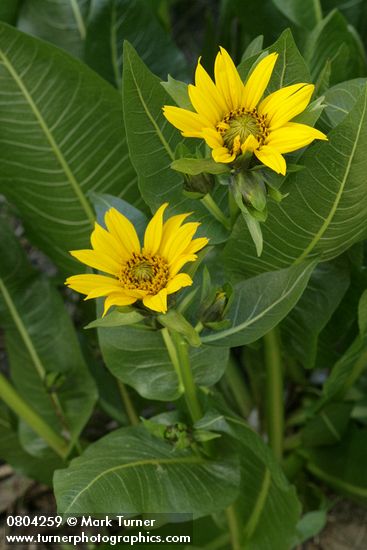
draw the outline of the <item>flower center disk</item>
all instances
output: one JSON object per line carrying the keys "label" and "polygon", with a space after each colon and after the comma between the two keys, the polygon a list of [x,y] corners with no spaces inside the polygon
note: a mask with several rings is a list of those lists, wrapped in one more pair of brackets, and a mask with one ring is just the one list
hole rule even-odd
{"label": "flower center disk", "polygon": [[226,147],[231,151],[235,148],[236,149],[245,142],[249,135],[254,136],[261,145],[268,134],[268,131],[265,122],[265,118],[258,114],[255,109],[250,112],[246,112],[243,108],[235,111],[231,111],[217,126],[217,129],[222,136]]}
{"label": "flower center disk", "polygon": [[124,287],[130,290],[142,290],[152,294],[156,294],[167,285],[169,278],[169,269],[167,261],[159,255],[152,255],[145,253],[133,253],[131,258],[122,266],[119,276],[119,280]]}

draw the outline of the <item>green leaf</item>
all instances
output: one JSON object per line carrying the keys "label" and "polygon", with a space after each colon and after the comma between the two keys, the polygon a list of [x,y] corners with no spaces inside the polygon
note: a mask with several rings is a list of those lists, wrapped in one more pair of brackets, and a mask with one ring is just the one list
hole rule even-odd
{"label": "green leaf", "polygon": [[321,117],[321,123],[324,129],[327,131],[341,123],[353,108],[356,102],[365,91],[367,80],[364,78],[358,78],[337,84],[325,92],[325,99],[324,97],[325,108]]}
{"label": "green leaf", "polygon": [[121,102],[118,92],[84,65],[55,47],[28,36],[1,23],[0,28],[0,75],[1,79],[0,100],[0,116],[2,140],[0,151],[1,172],[0,179],[0,192],[16,205],[25,224],[26,230],[35,244],[45,251],[55,263],[68,272],[80,271],[80,267],[68,254],[69,250],[87,247],[94,220],[94,213],[87,197],[89,191],[107,191],[124,197],[130,202],[137,200],[138,194],[134,172],[129,161],[122,126]]}
{"label": "green leaf", "polygon": [[258,36],[254,38],[246,48],[242,56],[241,61],[241,62],[258,54],[262,51],[263,47],[264,37],[263,35],[258,35]]}
{"label": "green leaf", "polygon": [[[39,276],[30,269],[18,243],[6,225],[1,223],[0,253],[2,260],[0,267],[0,315],[5,332],[5,343],[11,371],[11,377],[15,387],[23,399],[58,433],[62,433],[70,442],[70,447],[74,444],[85,424],[89,418],[96,400],[96,388],[82,356],[76,334],[58,293],[45,278]],[[29,433],[23,428],[23,443],[32,451],[39,445],[33,433]]]}
{"label": "green leaf", "polygon": [[144,428],[126,428],[117,430],[91,445],[80,458],[74,459],[68,469],[56,472],[54,480],[55,492],[59,513],[78,514],[88,512],[92,514],[104,513],[108,509],[111,514],[148,512],[161,513],[191,513],[195,518],[213,513],[229,505],[236,497],[238,492],[239,472],[235,462],[222,460],[209,460],[187,450],[173,450],[171,445],[150,435]]}
{"label": "green leaf", "polygon": [[138,311],[131,310],[124,312],[117,309],[109,314],[102,318],[99,318],[85,326],[84,328],[89,329],[93,328],[104,327],[104,328],[136,324],[145,318]]}
{"label": "green leaf", "polygon": [[225,260],[227,268],[236,279],[262,272],[281,268],[301,262],[306,258],[321,255],[324,262],[339,255],[353,244],[364,238],[367,233],[365,219],[367,212],[367,195],[365,191],[365,175],[367,167],[367,158],[365,154],[367,139],[366,89],[350,113],[328,136],[328,142],[317,143],[309,147],[299,162],[306,167],[302,171],[290,174],[282,187],[282,192],[289,192],[289,196],[280,203],[269,203],[269,213],[267,221],[263,226],[264,250],[261,258],[255,258],[243,223],[240,218],[225,248]]}
{"label": "green leaf", "polygon": [[176,310],[171,309],[165,314],[157,316],[160,324],[183,335],[189,344],[194,347],[197,347],[201,345],[200,337],[198,333],[191,324],[187,321],[183,315]]}
{"label": "green leaf", "polygon": [[84,46],[86,34],[86,28],[90,7],[91,0],[59,0],[55,2],[52,0],[22,0],[17,26],[22,31],[47,41],[65,50],[74,56],[82,58],[84,53]]}
{"label": "green leaf", "polygon": [[360,334],[362,337],[366,335],[367,327],[367,290],[365,290],[362,295],[359,302],[358,311],[358,321]]}
{"label": "green leaf", "polygon": [[290,548],[290,543],[296,532],[296,526],[300,513],[300,504],[297,498],[295,490],[287,481],[280,467],[269,449],[258,434],[251,429],[243,420],[233,417],[225,412],[217,413],[211,410],[196,426],[201,429],[209,429],[229,435],[238,448],[241,464],[241,472],[240,495],[235,505],[237,514],[240,519],[242,544],[246,550],[264,550]]}
{"label": "green leaf", "polygon": [[[277,52],[279,56],[273,71],[269,84],[265,93],[265,96],[277,90],[282,87],[290,85],[299,82],[310,82],[310,74],[307,66],[295,43],[291,32],[288,28],[281,35],[277,41],[271,46],[263,50],[263,55],[270,53]],[[242,78],[246,79],[250,70],[260,56],[256,55],[240,63],[238,70]]]}
{"label": "green leaf", "polygon": [[168,72],[178,77],[186,76],[186,64],[184,56],[161,25],[153,11],[145,0],[100,0],[92,3],[91,12],[88,21],[85,51],[85,58],[87,63],[102,76],[117,87],[121,87],[122,63],[122,52],[124,40],[129,40],[137,50],[144,61],[152,71],[165,78]]}
{"label": "green leaf", "polygon": [[169,95],[175,102],[179,107],[189,110],[194,110],[191,103],[188,92],[188,87],[187,83],[180,81],[176,80],[170,75],[168,76],[167,82],[161,82],[161,84],[165,90]]}
{"label": "green leaf", "polygon": [[365,369],[367,365],[367,337],[358,335],[341,358],[334,365],[331,372],[324,385],[323,392],[322,403],[330,400],[336,396],[345,392],[359,377]]}
{"label": "green leaf", "polygon": [[64,462],[49,448],[47,456],[42,458],[32,456],[24,450],[19,440],[17,432],[17,428],[5,406],[0,402],[0,437],[1,443],[0,458],[12,466],[17,471],[26,476],[33,478],[40,482],[51,486],[53,473],[55,469],[64,467]]}
{"label": "green leaf", "polygon": [[191,175],[198,175],[202,173],[217,174],[222,174],[231,172],[228,165],[216,162],[211,158],[200,159],[194,158],[181,158],[176,160],[171,163],[171,168],[176,171]]}
{"label": "green leaf", "polygon": [[2,0],[0,4],[0,20],[10,24],[15,24],[17,17],[20,4],[20,0]]}
{"label": "green leaf", "polygon": [[342,81],[361,76],[365,76],[367,71],[364,51],[359,37],[353,28],[337,10],[334,10],[318,24],[308,37],[305,49],[305,58],[310,67],[312,78],[315,82],[321,73],[327,61],[331,61],[331,78],[330,83],[335,84]]}
{"label": "green leaf", "polygon": [[303,446],[312,447],[326,445],[332,445],[341,441],[346,431],[348,426],[353,404],[342,402],[328,404],[316,415],[307,422],[301,433]]}
{"label": "green leaf", "polygon": [[317,266],[312,274],[308,285],[301,298],[282,324],[283,339],[287,344],[287,351],[306,368],[314,368],[317,351],[318,336],[329,321],[333,313],[339,305],[350,283],[349,272],[345,262],[326,262]]}
{"label": "green leaf", "polygon": [[245,345],[257,340],[279,323],[297,303],[307,285],[310,276],[315,266],[315,262],[307,262],[287,269],[266,273],[239,283],[234,288],[234,297],[232,305],[225,316],[230,319],[232,326],[225,330],[202,336],[202,342],[223,346],[236,346]]}
{"label": "green leaf", "polygon": [[324,482],[334,490],[365,505],[367,504],[367,471],[365,467],[367,459],[367,443],[366,430],[353,425],[348,433],[338,445],[323,447],[313,448],[304,453],[307,459],[307,467],[313,475]]}
{"label": "green leaf", "polygon": [[[170,360],[160,331],[145,330],[136,326],[98,329],[99,341],[105,363],[114,376],[123,382],[131,386],[141,395],[147,399],[154,399],[164,401],[174,400],[180,398],[179,382],[173,366]],[[190,350],[190,358],[195,381],[198,385],[211,386],[217,382],[223,374],[226,367],[228,356],[228,348],[219,349],[207,346],[201,346]]]}
{"label": "green leaf", "polygon": [[[222,225],[211,216],[200,200],[190,200],[184,196],[183,191],[184,177],[170,167],[175,158],[175,151],[177,146],[182,140],[180,132],[169,123],[162,114],[162,107],[166,104],[171,104],[171,99],[161,85],[159,78],[152,74],[129,43],[125,43],[124,54],[123,97],[126,130],[131,159],[139,178],[139,185],[142,196],[153,212],[165,201],[171,202],[170,214],[194,211],[195,219],[202,223],[198,233],[211,239],[211,244],[224,241],[227,232]],[[219,206],[223,211],[227,204],[227,190],[225,186],[221,186],[214,195]]]}
{"label": "green leaf", "polygon": [[320,0],[314,0],[311,2],[304,2],[304,0],[272,0],[277,7],[287,18],[300,27],[312,30],[317,23],[322,19],[322,10]]}
{"label": "green leaf", "polygon": [[297,525],[297,536],[294,544],[301,544],[319,534],[324,528],[326,524],[327,520],[327,514],[326,510],[316,510],[307,513],[301,518]]}

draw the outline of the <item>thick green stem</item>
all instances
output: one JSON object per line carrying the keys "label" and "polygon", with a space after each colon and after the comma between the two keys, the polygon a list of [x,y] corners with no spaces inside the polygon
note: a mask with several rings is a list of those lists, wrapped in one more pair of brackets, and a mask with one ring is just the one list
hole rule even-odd
{"label": "thick green stem", "polygon": [[241,531],[236,511],[234,505],[230,505],[226,510],[227,521],[230,535],[231,545],[233,550],[241,550]]}
{"label": "thick green stem", "polygon": [[181,394],[185,392],[184,384],[182,378],[181,370],[175,344],[172,339],[169,331],[166,327],[161,330],[161,333],[168,353],[172,364],[176,372],[178,378],[179,386],[179,393]]}
{"label": "thick green stem", "polygon": [[52,428],[26,403],[2,374],[0,374],[0,397],[14,413],[27,423],[57,454],[63,458],[67,457],[68,451],[68,445],[58,434],[54,432]]}
{"label": "thick green stem", "polygon": [[243,417],[247,418],[251,411],[252,403],[250,394],[242,376],[236,363],[233,357],[230,356],[225,375],[225,379],[229,387],[237,405]]}
{"label": "thick green stem", "polygon": [[270,445],[277,459],[281,461],[283,448],[284,418],[283,387],[283,373],[279,338],[276,329],[273,329],[264,336],[265,359],[266,375],[266,397],[267,417],[266,421],[269,440]]}
{"label": "thick green stem", "polygon": [[139,424],[139,418],[135,410],[133,403],[127,390],[125,385],[118,379],[118,385],[120,392],[121,398],[125,408],[129,421],[132,426],[135,426]]}
{"label": "thick green stem", "polygon": [[229,230],[231,225],[230,222],[215,202],[210,194],[208,192],[201,200],[201,201],[207,209],[217,221],[219,221],[225,228]]}
{"label": "thick green stem", "polygon": [[198,399],[196,387],[192,374],[188,350],[188,345],[181,335],[176,332],[172,332],[172,336],[174,340],[177,352],[178,365],[184,390],[184,395],[188,409],[190,413],[193,423],[197,422],[202,416],[201,407]]}

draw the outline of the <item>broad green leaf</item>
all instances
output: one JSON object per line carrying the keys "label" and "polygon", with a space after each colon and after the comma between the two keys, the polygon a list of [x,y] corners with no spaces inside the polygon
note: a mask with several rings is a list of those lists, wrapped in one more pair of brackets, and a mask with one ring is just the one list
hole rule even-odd
{"label": "broad green leaf", "polygon": [[254,38],[246,48],[242,56],[241,61],[241,62],[256,55],[260,53],[263,49],[264,36],[262,35],[258,35],[258,36]]}
{"label": "broad green leaf", "polygon": [[161,84],[165,90],[178,106],[185,109],[194,111],[189,97],[188,90],[188,84],[184,82],[176,80],[170,75],[168,75],[167,81],[161,82]]}
{"label": "broad green leaf", "polygon": [[84,328],[88,329],[102,327],[106,328],[108,327],[112,327],[128,325],[132,325],[137,323],[144,319],[144,316],[138,312],[133,310],[125,312],[115,310],[103,318],[99,318],[91,322]]}
{"label": "broad green leaf", "polygon": [[359,98],[364,91],[367,81],[365,78],[359,78],[337,84],[325,92],[325,99],[324,97],[325,108],[321,117],[321,124],[326,131],[329,131],[338,124],[342,122],[352,109]]}
{"label": "broad green leaf", "polygon": [[[170,167],[175,158],[175,149],[182,140],[180,132],[169,123],[162,114],[162,107],[166,104],[172,104],[172,100],[161,85],[160,80],[149,71],[134,49],[129,43],[125,43],[124,54],[123,99],[126,130],[131,159],[139,178],[139,185],[142,197],[154,212],[163,202],[170,201],[171,209],[170,213],[187,212],[194,211],[195,220],[201,221],[200,234],[211,238],[211,245],[224,240],[226,232],[222,225],[210,214],[200,200],[188,200],[183,193],[184,176]],[[225,210],[227,202],[227,189],[222,186],[214,196],[221,209]]]}
{"label": "broad green leaf", "polygon": [[315,363],[317,351],[318,336],[330,319],[333,313],[337,308],[350,283],[349,272],[345,262],[326,262],[318,265],[312,274],[308,285],[301,298],[282,324],[282,331],[288,352],[306,368],[312,368]]}
{"label": "broad green leaf", "polygon": [[[123,382],[131,386],[141,395],[147,399],[154,399],[164,401],[174,400],[180,398],[179,381],[174,368],[170,360],[160,331],[145,330],[136,325],[131,327],[99,328],[98,331],[100,346],[105,363],[114,376]],[[207,346],[190,349],[190,357],[195,380],[198,385],[211,386],[217,382],[223,374],[228,360],[228,348],[219,349]]]}
{"label": "broad green leaf", "polygon": [[0,4],[0,20],[10,24],[14,24],[16,22],[19,8],[20,4],[20,0],[2,0]]}
{"label": "broad green leaf", "polygon": [[349,430],[347,434],[339,444],[332,446],[315,448],[308,450],[304,454],[307,459],[307,467],[312,474],[334,490],[365,505],[367,504],[367,470],[365,466],[367,459],[367,435],[366,430],[353,425]]}
{"label": "broad green leaf", "polygon": [[48,456],[42,459],[34,457],[25,451],[22,447],[17,434],[17,427],[10,414],[0,400],[0,438],[1,442],[0,453],[0,458],[8,463],[17,471],[24,475],[51,486],[52,484],[52,476],[55,469],[64,467],[63,461],[51,450],[48,451]]}
{"label": "broad green leaf", "polygon": [[84,54],[84,46],[86,35],[86,26],[92,0],[46,0],[22,0],[17,26],[22,31],[47,41],[65,50],[74,56],[82,58]]}
{"label": "broad green leaf", "polygon": [[[12,380],[18,392],[55,431],[64,435],[72,447],[89,418],[96,400],[96,388],[82,356],[76,334],[58,293],[45,278],[31,272],[15,238],[4,224],[1,224],[0,252],[2,259],[0,266],[0,315],[5,334],[5,341]],[[37,445],[34,434],[27,432],[25,428],[21,430],[24,436],[23,442],[30,449],[34,450]],[[28,278],[23,277],[28,271]]]}
{"label": "broad green leaf", "polygon": [[365,290],[361,297],[359,304],[358,311],[358,318],[359,330],[362,337],[366,335],[367,327],[367,290]]}
{"label": "broad green leaf", "polygon": [[191,175],[197,175],[202,173],[219,174],[223,174],[231,172],[227,164],[217,163],[211,158],[200,159],[194,158],[182,158],[172,161],[171,168],[176,171]]}
{"label": "broad green leaf", "polygon": [[261,550],[286,549],[290,548],[290,542],[296,533],[296,526],[300,513],[300,504],[297,498],[295,489],[289,484],[271,452],[259,435],[255,432],[242,420],[225,413],[221,414],[210,411],[197,425],[198,427],[228,434],[237,446],[240,455],[241,469],[240,495],[235,505],[236,512],[241,526],[240,534],[243,546],[247,550]]}
{"label": "broad green leaf", "polygon": [[317,536],[324,528],[326,524],[327,520],[327,510],[314,510],[316,511],[307,512],[299,521],[297,525],[297,533],[294,545],[303,543],[308,540]]}
{"label": "broad green leaf", "polygon": [[301,433],[303,446],[312,447],[327,445],[332,445],[341,441],[346,431],[348,426],[353,404],[344,402],[337,402],[328,404],[314,416],[308,420]]}
{"label": "broad green leaf", "polygon": [[129,160],[123,132],[123,120],[119,93],[84,65],[58,49],[3,24],[0,27],[0,134],[1,138],[0,159],[2,168],[0,178],[0,191],[18,208],[27,231],[34,243],[45,251],[57,264],[68,272],[80,270],[77,263],[67,254],[70,249],[87,248],[94,221],[94,213],[87,197],[89,191],[110,192],[124,197],[130,202],[134,202],[138,197],[135,175]]}
{"label": "broad green leaf", "polygon": [[[266,91],[264,95],[271,93],[283,87],[300,82],[310,82],[310,74],[307,66],[295,43],[291,32],[288,28],[281,35],[274,44],[263,50],[263,55],[275,52],[279,54],[273,73]],[[244,80],[248,77],[248,73],[260,55],[256,55],[240,63],[238,70],[241,76]]]}
{"label": "broad green leaf", "polygon": [[262,272],[281,268],[301,262],[308,257],[321,256],[325,262],[339,255],[353,244],[364,238],[367,233],[365,219],[367,212],[366,174],[367,164],[366,150],[367,138],[366,89],[350,113],[328,136],[328,142],[321,142],[311,145],[299,161],[305,168],[301,171],[289,175],[282,187],[282,193],[290,193],[280,204],[269,202],[269,213],[267,221],[263,226],[264,250],[261,258],[256,258],[254,248],[249,240],[245,225],[240,219],[237,223],[231,237],[225,248],[225,263],[234,278],[240,278]]}
{"label": "broad green leaf", "polygon": [[324,385],[323,390],[322,402],[327,401],[345,392],[359,377],[366,368],[367,364],[367,339],[366,335],[362,338],[359,334],[341,358],[336,363],[333,367],[331,372]]}
{"label": "broad green leaf", "polygon": [[231,327],[202,337],[202,342],[216,345],[235,346],[245,345],[257,340],[279,323],[297,303],[307,285],[310,276],[315,266],[315,262],[307,262],[290,268],[262,274],[239,283],[234,288],[234,296],[233,303],[226,315],[231,320]]}
{"label": "broad green leaf", "polygon": [[56,472],[54,479],[55,494],[59,513],[72,514],[88,513],[95,514],[105,513],[108,509],[110,514],[131,513],[191,513],[195,518],[210,514],[229,505],[236,497],[238,492],[239,474],[238,465],[232,460],[209,460],[189,450],[174,450],[171,445],[151,435],[143,428],[126,428],[117,430],[91,445],[81,457],[73,460],[69,468]]}
{"label": "broad green leaf", "polygon": [[85,55],[86,62],[103,77],[117,87],[121,86],[123,48],[124,40],[129,40],[137,50],[144,61],[150,69],[164,79],[169,71],[176,77],[183,77],[186,72],[186,63],[183,55],[163,28],[146,0],[100,0],[97,2],[93,2],[87,28]]}
{"label": "broad green leaf", "polygon": [[322,19],[322,10],[320,0],[305,1],[303,0],[272,0],[277,7],[285,16],[299,27],[303,27],[311,31],[317,23]]}
{"label": "broad green leaf", "polygon": [[333,10],[326,18],[321,21],[309,35],[307,41],[305,49],[305,56],[306,60],[309,64],[313,80],[317,80],[325,64],[329,60],[331,63],[331,84],[335,84],[342,81],[366,75],[367,70],[365,56],[362,44],[355,30],[337,10]]}

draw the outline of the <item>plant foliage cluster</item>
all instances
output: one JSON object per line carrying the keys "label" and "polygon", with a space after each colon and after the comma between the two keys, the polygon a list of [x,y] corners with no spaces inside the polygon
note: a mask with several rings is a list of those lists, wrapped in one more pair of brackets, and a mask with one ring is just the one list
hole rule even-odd
{"label": "plant foliage cluster", "polygon": [[[367,504],[367,392],[364,370],[367,360],[367,286],[365,241],[367,234],[367,67],[364,41],[367,35],[367,0],[346,3],[338,0],[191,1],[175,0],[2,0],[0,7],[0,225],[0,319],[4,334],[7,375],[0,378],[0,457],[31,478],[53,485],[59,513],[193,513],[197,548],[241,548],[261,550],[290,550],[322,530],[330,506],[329,490]],[[285,178],[267,171],[267,210],[261,222],[263,249],[259,256],[244,216],[235,209],[228,192],[230,174],[208,159],[203,142],[184,139],[162,114],[163,105],[189,106],[187,90],[197,58],[202,54],[204,67],[211,68],[220,44],[229,49],[244,80],[263,51],[280,55],[267,91],[304,81],[316,84],[313,100],[299,121],[320,128],[329,138],[287,156],[289,169]],[[62,285],[66,277],[82,271],[68,251],[88,247],[95,219],[103,224],[104,215],[111,206],[124,213],[141,233],[152,214],[166,201],[171,215],[189,211],[200,224],[199,237],[209,237],[209,247],[189,269],[195,284],[179,293],[167,315],[146,317],[135,309],[116,309],[101,320],[102,303],[80,300]],[[175,334],[190,363],[202,414],[193,420],[187,412],[183,387],[167,343],[166,334]],[[89,436],[97,410],[114,423],[116,429]],[[204,199],[208,189],[223,217],[209,212]],[[204,180],[211,185],[202,192],[197,188]]]}

